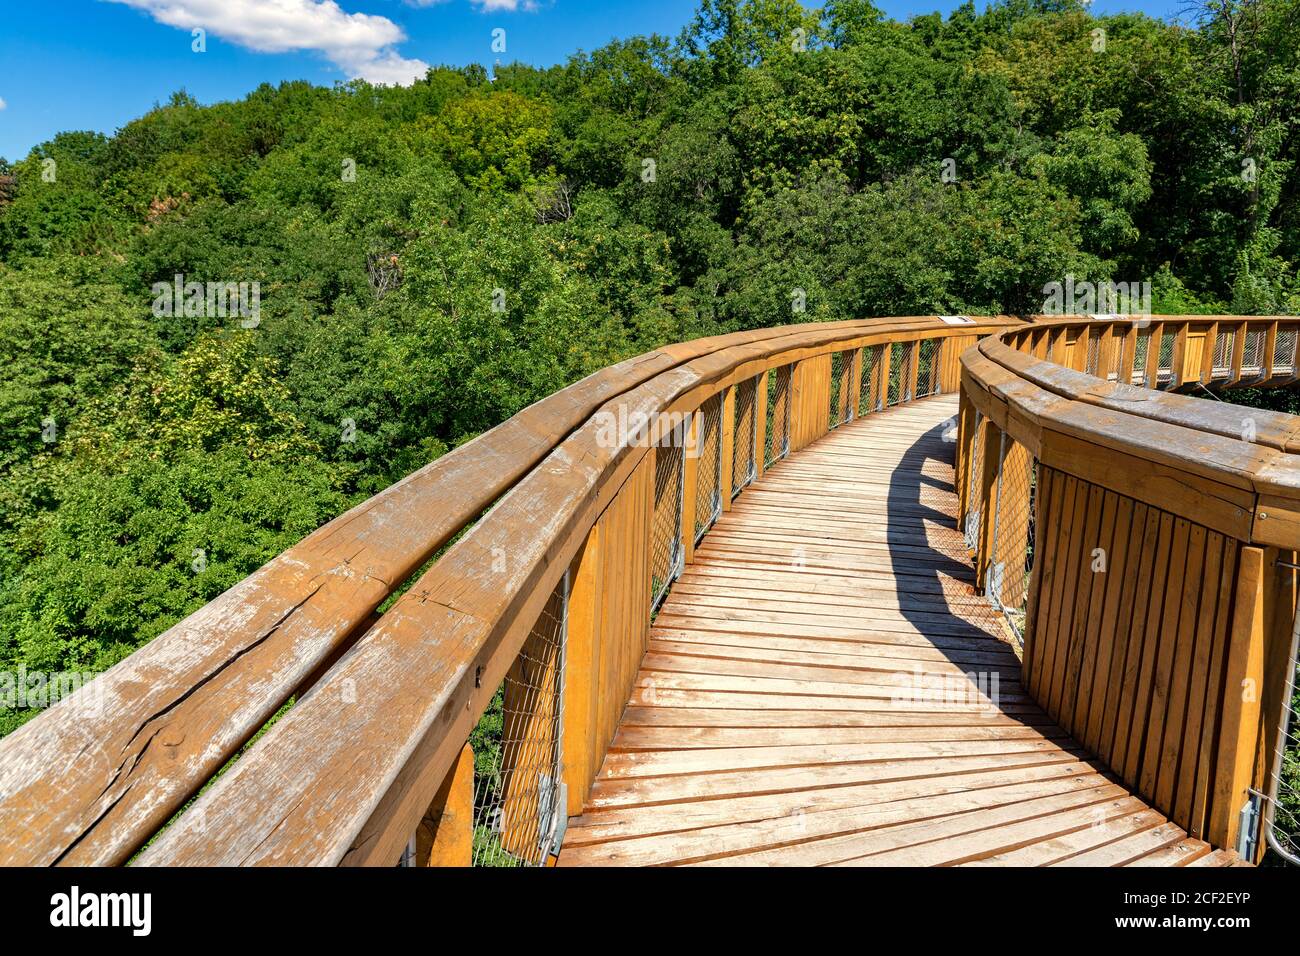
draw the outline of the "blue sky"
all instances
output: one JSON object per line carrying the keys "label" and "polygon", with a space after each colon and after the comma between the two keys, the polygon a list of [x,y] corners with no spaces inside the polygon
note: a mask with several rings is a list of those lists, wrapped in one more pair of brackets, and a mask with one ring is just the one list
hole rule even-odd
{"label": "blue sky", "polygon": [[[303,79],[326,85],[358,75],[377,80],[399,80],[421,71],[423,65],[517,60],[541,66],[564,61],[574,51],[599,47],[613,38],[656,32],[675,37],[693,14],[698,0],[59,0],[47,3],[6,3],[0,32],[0,157],[19,159],[33,146],[62,130],[88,129],[110,133],[183,87],[202,103],[239,98],[263,82]],[[1131,10],[1172,18],[1180,0],[1095,0],[1096,12]],[[960,0],[877,0],[887,14],[901,20],[918,13],[951,10]],[[207,28],[205,52],[192,51],[194,25]],[[505,29],[506,54],[492,52],[492,30]]]}

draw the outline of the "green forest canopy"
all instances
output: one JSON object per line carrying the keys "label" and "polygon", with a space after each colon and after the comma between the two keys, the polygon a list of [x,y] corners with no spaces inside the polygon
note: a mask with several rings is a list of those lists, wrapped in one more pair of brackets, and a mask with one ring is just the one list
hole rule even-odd
{"label": "green forest canopy", "polygon": [[[1219,0],[1189,29],[1139,15],[1092,16],[1076,0],[1007,0],[894,23],[865,0],[833,0],[814,13],[793,0],[706,0],[682,36],[622,40],[556,67],[436,68],[409,88],[286,83],[205,108],[183,92],[112,135],[68,131],[0,170],[0,652],[9,668],[98,671],[121,659],[331,517],[549,393],[602,366],[673,340],[768,325],[877,315],[1039,311],[1044,284],[1065,278],[1153,282],[1156,311],[1300,312],[1300,128],[1300,0]],[[259,284],[259,321],[188,314],[155,315],[153,285],[185,281]],[[0,713],[0,733],[29,714]],[[794,289],[805,291],[806,311],[792,312]]]}

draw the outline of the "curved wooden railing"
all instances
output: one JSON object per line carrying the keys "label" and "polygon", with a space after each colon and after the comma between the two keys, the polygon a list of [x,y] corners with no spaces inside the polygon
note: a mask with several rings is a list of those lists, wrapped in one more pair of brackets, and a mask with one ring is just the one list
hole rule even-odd
{"label": "curved wooden railing", "polygon": [[794,326],[724,336],[671,346],[604,370],[544,400],[333,521],[0,743],[0,860],[13,864],[389,864],[470,861],[472,760],[465,741],[487,707],[501,705],[509,746],[496,759],[492,838],[499,853],[535,862],[545,861],[567,814],[579,811],[629,693],[657,598],[691,555],[698,536],[769,460],[797,451],[847,417],[959,385],[958,355],[984,335],[1020,325],[1012,318],[919,317]]}
{"label": "curved wooden railing", "polygon": [[1257,827],[1280,761],[1279,715],[1287,711],[1294,652],[1297,550],[1300,544],[1300,418],[1173,393],[1249,385],[1268,386],[1295,383],[1300,318],[1164,316],[1146,319],[1040,319],[989,337],[963,355],[958,469],[962,520],[981,586],[1024,642],[1023,683],[1040,705],[1140,795],[1190,834],[1257,860],[1263,846]]}

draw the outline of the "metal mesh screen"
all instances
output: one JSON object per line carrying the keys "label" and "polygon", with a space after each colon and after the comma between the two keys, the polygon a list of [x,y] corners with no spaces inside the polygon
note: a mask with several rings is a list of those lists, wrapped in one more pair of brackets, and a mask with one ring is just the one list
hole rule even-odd
{"label": "metal mesh screen", "polygon": [[654,502],[651,523],[651,545],[650,564],[652,587],[652,610],[658,607],[672,582],[680,572],[684,557],[681,542],[681,520],[683,496],[683,451],[682,430],[679,426],[655,448],[655,477]]}
{"label": "metal mesh screen", "polygon": [[720,514],[722,507],[721,442],[722,432],[722,394],[717,394],[703,403],[700,410],[700,428],[696,449],[698,456],[696,475],[695,525],[694,532],[697,541]]}
{"label": "metal mesh screen", "polygon": [[1087,352],[1085,368],[1086,373],[1095,376],[1099,375],[1101,356],[1101,337],[1100,330],[1088,330],[1087,347]]}
{"label": "metal mesh screen", "polygon": [[829,400],[829,427],[834,428],[852,417],[851,387],[852,351],[840,351],[831,354],[831,366]]}
{"label": "metal mesh screen", "polygon": [[1279,329],[1276,335],[1272,371],[1275,374],[1283,373],[1288,374],[1294,372],[1297,340],[1297,329]]}
{"label": "metal mesh screen", "polygon": [[1212,364],[1212,377],[1226,377],[1230,375],[1235,341],[1235,330],[1220,330],[1216,334]]}
{"label": "metal mesh screen", "polygon": [[908,392],[908,378],[915,342],[891,343],[889,379],[887,405],[892,406],[909,401],[911,396]]}
{"label": "metal mesh screen", "polygon": [[764,459],[765,467],[784,457],[789,451],[789,432],[792,365],[787,365],[769,371],[767,380],[768,390],[764,439]]}
{"label": "metal mesh screen", "polygon": [[980,476],[983,468],[984,440],[981,414],[976,412],[973,426],[974,430],[968,471],[965,477],[967,484],[967,507],[963,532],[966,549],[973,551],[978,546],[981,517],[980,484]]}
{"label": "metal mesh screen", "polygon": [[756,377],[740,383],[736,386],[733,431],[733,456],[731,482],[731,491],[734,498],[755,476],[754,450],[755,440],[755,412],[757,381]]}
{"label": "metal mesh screen", "polygon": [[1260,375],[1262,371],[1262,365],[1264,357],[1265,335],[1265,329],[1248,329],[1245,336],[1241,372],[1243,377]]}
{"label": "metal mesh screen", "polygon": [[944,339],[928,339],[920,341],[917,345],[917,359],[918,371],[915,397],[919,398],[937,394],[940,387],[940,360]]}
{"label": "metal mesh screen", "polygon": [[1023,645],[1029,582],[1033,565],[1037,463],[1025,448],[1002,432],[1000,443],[998,473],[993,499],[991,560],[987,572],[986,595],[994,607],[1002,611]]}
{"label": "metal mesh screen", "polygon": [[1296,658],[1296,645],[1293,637],[1292,657],[1288,673],[1289,682],[1282,700],[1287,702],[1279,727],[1278,744],[1269,785],[1269,798],[1265,823],[1268,828],[1268,846],[1293,865],[1300,865],[1300,691],[1300,680],[1300,662]]}
{"label": "metal mesh screen", "polygon": [[475,758],[474,826],[472,860],[474,866],[540,866],[557,850],[556,839],[567,801],[561,782],[562,709],[568,585],[567,573],[556,587],[470,740]]}
{"label": "metal mesh screen", "polygon": [[858,417],[882,409],[882,397],[879,385],[879,372],[884,346],[880,345],[872,345],[860,350],[859,360],[861,369],[861,387],[857,411]]}
{"label": "metal mesh screen", "polygon": [[1171,381],[1173,376],[1173,360],[1175,341],[1175,335],[1164,332],[1161,336],[1159,342],[1159,351],[1157,365],[1157,376],[1156,387],[1163,387]]}
{"label": "metal mesh screen", "polygon": [[1143,386],[1147,385],[1146,376],[1146,369],[1151,335],[1150,330],[1141,330],[1137,331],[1134,354],[1134,363],[1130,378],[1131,384]]}

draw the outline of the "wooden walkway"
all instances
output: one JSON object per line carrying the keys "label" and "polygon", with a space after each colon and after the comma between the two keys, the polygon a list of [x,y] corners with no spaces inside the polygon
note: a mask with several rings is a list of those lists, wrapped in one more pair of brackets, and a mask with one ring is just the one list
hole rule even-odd
{"label": "wooden walkway", "polygon": [[637,684],[584,812],[570,821],[559,865],[1228,865],[1236,858],[1188,836],[1117,783],[1027,698],[1018,683],[1019,663],[994,611],[970,587],[974,578],[955,525],[952,426],[957,397],[944,395],[885,411],[841,427],[772,470],[741,496],[706,537],[657,616]]}

